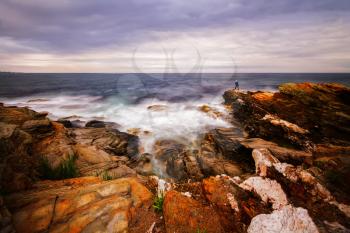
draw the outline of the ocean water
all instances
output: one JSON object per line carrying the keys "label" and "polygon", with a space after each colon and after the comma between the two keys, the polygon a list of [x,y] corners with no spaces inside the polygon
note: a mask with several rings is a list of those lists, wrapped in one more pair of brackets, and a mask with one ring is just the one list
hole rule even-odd
{"label": "ocean water", "polygon": [[[68,117],[86,122],[93,119],[115,122],[119,125],[118,129],[123,131],[138,130],[142,146],[145,152],[152,152],[152,148],[155,141],[161,139],[174,139],[188,144],[196,141],[199,135],[213,128],[220,127],[236,127],[224,118],[229,114],[222,104],[222,95],[225,90],[234,87],[234,80],[239,80],[241,90],[261,90],[276,91],[279,84],[287,82],[336,82],[350,86],[350,74],[202,74],[188,74],[184,75],[178,74],[34,74],[12,73],[0,73],[0,101],[7,105],[27,106],[37,111],[50,111],[49,117],[53,119]],[[202,112],[199,108],[206,104],[224,117],[218,117]],[[153,104],[158,106],[152,108]]]}

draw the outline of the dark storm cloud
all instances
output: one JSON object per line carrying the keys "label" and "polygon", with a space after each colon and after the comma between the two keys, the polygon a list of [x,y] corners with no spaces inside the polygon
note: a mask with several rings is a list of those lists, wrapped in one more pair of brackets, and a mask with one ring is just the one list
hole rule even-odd
{"label": "dark storm cloud", "polygon": [[63,0],[59,1],[37,0],[1,0],[0,5],[0,37],[8,38],[22,45],[15,48],[16,52],[21,46],[48,52],[65,53],[100,47],[115,44],[122,45],[151,39],[151,32],[187,31],[210,28],[223,27],[227,25],[233,25],[245,22],[257,22],[262,19],[273,16],[275,20],[289,13],[302,13],[306,18],[309,13],[328,14],[334,14],[350,11],[350,0],[290,0],[286,1],[280,0],[198,0],[187,1],[175,0],[135,0],[131,1],[113,0]]}

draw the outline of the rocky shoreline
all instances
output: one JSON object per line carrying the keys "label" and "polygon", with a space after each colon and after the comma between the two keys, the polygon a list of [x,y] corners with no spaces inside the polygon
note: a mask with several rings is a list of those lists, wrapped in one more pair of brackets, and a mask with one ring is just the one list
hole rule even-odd
{"label": "rocky shoreline", "polygon": [[[233,128],[216,128],[205,133],[195,149],[175,140],[157,140],[151,153],[143,153],[136,130],[121,132],[111,123],[100,121],[88,122],[84,127],[66,119],[55,121],[49,120],[47,112],[36,112],[27,108],[0,105],[0,232],[167,232],[189,232],[350,232],[350,185],[347,179],[350,175],[350,88],[337,84],[290,83],[279,86],[279,92],[239,92],[231,89],[224,93],[224,103],[231,113],[230,120],[240,123],[242,129]],[[215,117],[222,116],[205,105],[200,109]]]}

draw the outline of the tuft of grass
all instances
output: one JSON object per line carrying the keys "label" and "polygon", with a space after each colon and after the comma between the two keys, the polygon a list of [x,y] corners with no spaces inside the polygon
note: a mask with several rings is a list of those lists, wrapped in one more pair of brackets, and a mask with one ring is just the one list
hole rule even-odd
{"label": "tuft of grass", "polygon": [[114,179],[113,178],[113,176],[109,175],[108,171],[106,170],[105,170],[102,175],[102,179],[106,181]]}
{"label": "tuft of grass", "polygon": [[153,209],[154,207],[155,211],[161,213],[163,210],[164,196],[162,195],[157,195],[154,200]]}
{"label": "tuft of grass", "polygon": [[54,168],[52,167],[50,163],[46,157],[43,157],[40,162],[39,171],[40,174],[42,179],[58,180],[63,179],[73,178],[78,176],[79,174],[78,170],[75,164],[76,156],[70,156],[70,157],[64,160],[60,163],[58,167]]}
{"label": "tuft of grass", "polygon": [[199,228],[198,227],[196,233],[207,233],[207,232],[204,228],[203,230]]}

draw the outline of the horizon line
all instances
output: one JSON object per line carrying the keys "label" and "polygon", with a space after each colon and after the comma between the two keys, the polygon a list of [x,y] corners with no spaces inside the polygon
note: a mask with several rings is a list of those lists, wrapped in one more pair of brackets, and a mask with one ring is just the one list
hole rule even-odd
{"label": "horizon line", "polygon": [[158,72],[26,72],[6,71],[0,71],[0,74],[8,73],[13,74],[179,74],[184,75],[197,74],[195,75],[204,74],[229,74],[233,75],[238,74],[350,74],[350,72],[239,72],[235,73],[219,72],[211,72],[191,73],[171,72],[170,73]]}

